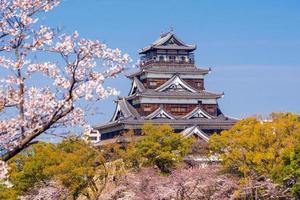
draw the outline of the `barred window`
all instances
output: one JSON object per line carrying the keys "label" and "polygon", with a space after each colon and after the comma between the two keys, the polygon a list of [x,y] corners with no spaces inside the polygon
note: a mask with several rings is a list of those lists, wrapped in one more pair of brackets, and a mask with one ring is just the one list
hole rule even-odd
{"label": "barred window", "polygon": [[150,81],[149,85],[150,83],[150,86],[156,86],[157,84],[158,83],[154,81]]}
{"label": "barred window", "polygon": [[186,112],[187,110],[187,108],[185,107],[172,107],[171,110],[173,112]]}

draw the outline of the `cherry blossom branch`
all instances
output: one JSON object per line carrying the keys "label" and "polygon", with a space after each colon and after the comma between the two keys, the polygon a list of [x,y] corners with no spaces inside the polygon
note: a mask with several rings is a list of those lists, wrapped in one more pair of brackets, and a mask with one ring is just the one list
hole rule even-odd
{"label": "cherry blossom branch", "polygon": [[[89,126],[84,118],[86,109],[79,104],[98,101],[110,95],[116,95],[117,91],[113,88],[104,86],[105,80],[114,77],[123,71],[130,58],[127,54],[122,55],[120,49],[111,49],[99,41],[80,38],[77,32],[70,34],[58,34],[52,28],[39,24],[36,14],[46,12],[59,4],[60,0],[0,0],[0,72],[6,70],[5,77],[0,77],[0,155],[3,161],[7,161],[27,146],[33,139],[50,130],[54,130],[61,127],[80,126],[88,130]],[[33,76],[47,82],[43,85],[34,81]],[[50,58],[45,61],[45,57]]]}

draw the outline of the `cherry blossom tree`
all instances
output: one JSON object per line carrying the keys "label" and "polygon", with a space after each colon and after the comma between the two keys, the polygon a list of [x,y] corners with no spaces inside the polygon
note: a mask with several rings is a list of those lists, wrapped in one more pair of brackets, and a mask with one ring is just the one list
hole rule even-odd
{"label": "cherry blossom tree", "polygon": [[171,199],[178,200],[187,199],[191,200],[202,199],[214,199],[219,200],[234,199],[233,196],[234,191],[238,188],[238,182],[236,179],[219,174],[219,169],[215,166],[209,166],[202,168],[198,167],[188,168],[186,167],[173,170],[169,176],[162,176],[158,171],[153,168],[143,168],[138,172],[129,172],[122,177],[121,177],[118,185],[110,191],[108,191],[99,198],[99,200],[118,199],[122,197],[125,199],[146,200],[159,199]]}
{"label": "cherry blossom tree", "polygon": [[[41,24],[38,18],[60,4],[60,0],[0,0],[0,151],[2,160],[6,161],[28,146],[32,140],[43,133],[48,133],[61,127],[80,126],[88,130],[89,128],[85,119],[85,106],[87,101],[98,101],[110,95],[116,95],[117,91],[113,88],[104,86],[105,79],[112,78],[122,72],[125,66],[130,60],[128,54],[122,54],[119,49],[111,49],[99,41],[80,38],[77,32],[70,34],[64,34],[57,30]],[[2,162],[0,166],[4,166]]]}
{"label": "cherry blossom tree", "polygon": [[30,190],[26,196],[23,196],[18,199],[23,200],[32,200],[51,199],[61,199],[70,200],[72,199],[70,194],[68,190],[63,186],[57,182],[53,181],[45,181],[45,182],[37,184],[35,187]]}

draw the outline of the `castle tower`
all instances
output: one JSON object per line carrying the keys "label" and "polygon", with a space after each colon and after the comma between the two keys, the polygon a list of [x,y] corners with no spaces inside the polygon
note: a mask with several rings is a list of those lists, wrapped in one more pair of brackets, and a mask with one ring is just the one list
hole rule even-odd
{"label": "castle tower", "polygon": [[154,43],[140,50],[141,60],[139,70],[127,76],[132,82],[130,91],[127,97],[119,97],[116,101],[116,108],[112,118],[108,123],[98,126],[93,126],[94,130],[90,134],[92,141],[103,143],[114,140],[118,136],[129,130],[134,130],[135,134],[140,134],[142,126],[146,122],[150,122],[153,124],[168,124],[172,126],[174,131],[188,136],[195,135],[207,141],[209,136],[216,132],[218,133],[229,128],[237,121],[224,115],[219,108],[217,100],[225,94],[210,92],[205,89],[204,78],[211,70],[203,68],[196,67],[193,53],[196,49],[196,45],[191,45],[183,43],[172,31],[161,35]]}

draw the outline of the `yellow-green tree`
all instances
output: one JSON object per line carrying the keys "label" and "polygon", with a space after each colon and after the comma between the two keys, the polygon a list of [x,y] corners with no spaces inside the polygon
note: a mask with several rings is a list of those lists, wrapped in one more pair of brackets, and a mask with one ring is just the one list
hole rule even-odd
{"label": "yellow-green tree", "polygon": [[75,199],[81,195],[85,196],[89,199],[96,199],[101,194],[101,190],[103,190],[102,179],[105,183],[108,174],[102,154],[95,148],[86,143],[86,142],[76,138],[69,138],[57,144],[46,143],[42,142],[33,145],[9,161],[9,179],[13,186],[12,188],[8,189],[3,188],[3,192],[8,192],[10,190],[17,194],[16,196],[25,194],[30,189],[34,187],[37,183],[49,180],[56,180],[68,189]]}
{"label": "yellow-green tree", "polygon": [[261,175],[265,175],[272,177],[276,180],[283,179],[282,177],[289,175],[284,173],[282,169],[286,166],[284,158],[289,157],[300,140],[300,116],[290,113],[273,113],[270,117],[271,119],[267,121],[263,121],[255,118],[248,118],[240,121],[234,126],[230,130],[224,131],[220,134],[216,134],[211,137],[209,141],[209,146],[213,153],[219,155],[225,170],[248,178],[252,178]]}
{"label": "yellow-green tree", "polygon": [[292,193],[298,198],[296,199],[300,199],[300,141],[298,141],[298,143],[295,147],[293,151],[288,155],[284,155],[283,158],[283,165],[278,166],[273,176],[276,180],[278,180],[282,183],[292,188]]}
{"label": "yellow-green tree", "polygon": [[25,151],[13,158],[9,163],[9,180],[13,185],[13,189],[16,190],[19,195],[23,194],[25,192],[30,188],[34,187],[35,183],[45,180],[49,179],[53,176],[45,171],[49,166],[56,165],[58,162],[58,158],[56,155],[57,153],[55,149],[55,145],[48,143],[41,142],[33,145]]}
{"label": "yellow-green tree", "polygon": [[175,133],[169,125],[165,125],[155,126],[151,124],[145,124],[142,129],[142,136],[131,144],[128,149],[127,153],[129,157],[136,167],[141,161],[143,165],[154,165],[158,167],[163,173],[168,173],[173,166],[177,163],[182,160],[185,155],[189,152],[191,145],[192,140],[177,133]]}
{"label": "yellow-green tree", "polygon": [[18,198],[18,194],[17,194],[16,190],[15,190],[12,188],[8,188],[7,185],[6,185],[2,183],[0,183],[0,199],[3,200],[16,200]]}

